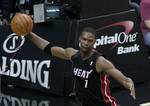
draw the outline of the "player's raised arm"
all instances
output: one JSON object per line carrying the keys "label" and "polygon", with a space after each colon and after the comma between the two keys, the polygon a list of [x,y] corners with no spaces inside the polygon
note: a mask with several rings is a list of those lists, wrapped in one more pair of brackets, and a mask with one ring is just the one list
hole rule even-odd
{"label": "player's raised arm", "polygon": [[31,33],[27,36],[28,40],[29,38],[32,43],[33,43],[39,48],[45,52],[50,54],[51,52],[52,55],[57,57],[61,59],[70,60],[72,55],[73,55],[78,51],[72,48],[68,48],[64,49],[64,48],[53,45],[52,43],[40,37],[36,34],[32,32],[29,32]]}
{"label": "player's raised arm", "polygon": [[72,55],[73,55],[78,51],[72,48],[68,48],[64,49],[64,48],[53,45],[48,41],[40,37],[36,34],[32,32],[33,26],[33,22],[32,18],[28,15],[23,13],[16,13],[12,20],[11,21],[11,27],[12,31],[18,35],[19,36],[27,36],[31,41],[32,42],[39,48],[45,52],[48,53],[52,54],[52,55],[62,59],[69,60],[70,60]]}

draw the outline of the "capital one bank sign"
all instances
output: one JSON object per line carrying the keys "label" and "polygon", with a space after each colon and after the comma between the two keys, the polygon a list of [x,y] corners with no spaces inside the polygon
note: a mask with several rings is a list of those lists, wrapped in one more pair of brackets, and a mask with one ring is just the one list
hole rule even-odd
{"label": "capital one bank sign", "polygon": [[[118,27],[118,26],[123,28],[125,30],[123,31],[114,33],[113,35],[103,35],[99,34],[98,36],[99,36],[96,40],[96,42],[94,46],[94,48],[97,48],[99,46],[108,45],[112,45],[111,48],[108,49],[115,49],[113,48],[117,47],[117,53],[115,54],[119,55],[128,53],[139,52],[140,50],[140,45],[136,43],[138,35],[137,37],[138,33],[139,34],[138,32],[130,33],[132,30],[134,26],[134,22],[129,20],[126,21],[123,21],[119,22],[109,25],[97,29],[97,32],[101,32],[103,30],[110,29],[108,30],[113,30],[114,27]],[[133,43],[133,45],[130,44],[130,46],[125,47],[121,45],[128,43]],[[119,47],[116,46],[119,45]]]}

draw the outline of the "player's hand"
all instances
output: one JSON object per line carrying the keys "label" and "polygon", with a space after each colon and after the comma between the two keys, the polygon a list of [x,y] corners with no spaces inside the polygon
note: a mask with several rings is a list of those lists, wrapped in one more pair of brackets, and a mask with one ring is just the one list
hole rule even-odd
{"label": "player's hand", "polygon": [[129,85],[128,89],[130,90],[130,95],[134,98],[132,99],[136,99],[135,87],[133,82],[132,79],[129,78]]}

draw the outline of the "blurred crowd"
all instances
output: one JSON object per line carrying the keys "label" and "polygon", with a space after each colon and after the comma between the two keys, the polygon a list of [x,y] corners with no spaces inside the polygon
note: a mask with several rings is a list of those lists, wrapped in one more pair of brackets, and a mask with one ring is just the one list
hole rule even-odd
{"label": "blurred crowd", "polygon": [[8,25],[10,23],[11,13],[17,12],[18,11],[16,6],[17,2],[16,0],[0,0],[0,12],[1,24],[4,25]]}
{"label": "blurred crowd", "polygon": [[[1,22],[0,20],[0,25],[9,25],[11,19],[16,12],[22,12],[32,15],[33,13],[33,5],[35,4],[47,2],[61,2],[61,3],[65,0],[0,0],[0,18]],[[130,7],[137,10],[138,12],[139,7],[138,7],[140,4],[140,0],[129,0],[130,4]]]}
{"label": "blurred crowd", "polygon": [[[61,3],[65,0],[0,0],[0,18],[1,20],[0,25],[9,25],[11,19],[16,12],[22,12],[32,15],[33,13],[33,5],[35,4],[47,2],[61,2]],[[130,7],[136,9],[136,10],[140,9],[138,7],[140,3],[140,0],[129,0],[131,5],[130,6]]]}
{"label": "blurred crowd", "polygon": [[13,17],[16,12],[21,12],[32,15],[33,13],[33,4],[43,3],[45,0],[0,0],[0,25],[9,25],[10,23],[11,18]]}

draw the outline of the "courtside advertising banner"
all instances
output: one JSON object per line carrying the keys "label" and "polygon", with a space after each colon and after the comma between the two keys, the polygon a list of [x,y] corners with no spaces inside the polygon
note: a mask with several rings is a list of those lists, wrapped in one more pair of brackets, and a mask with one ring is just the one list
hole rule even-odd
{"label": "courtside advertising banner", "polygon": [[1,106],[63,106],[64,102],[64,98],[60,97],[54,97],[53,95],[53,97],[49,94],[42,93],[38,92],[38,93],[32,90],[23,89],[10,87],[4,85],[2,89],[1,90],[1,98],[0,102]]}
{"label": "courtside advertising banner", "polygon": [[[1,32],[0,33],[0,74],[2,78],[2,83],[5,83],[10,85],[23,87],[25,88],[29,88],[40,91],[53,93],[56,94],[61,95],[63,94],[64,82],[64,75],[65,61],[56,58],[51,56],[51,54],[45,54],[42,50],[38,49],[35,45],[33,45],[27,37],[23,36],[18,36],[14,33],[11,31],[9,27],[0,27]],[[34,25],[34,29],[33,32],[34,32],[45,39],[50,41],[51,42],[55,45],[59,46],[66,47],[68,32],[69,28],[69,23],[65,21],[54,21],[56,22],[52,22],[39,24]]]}

